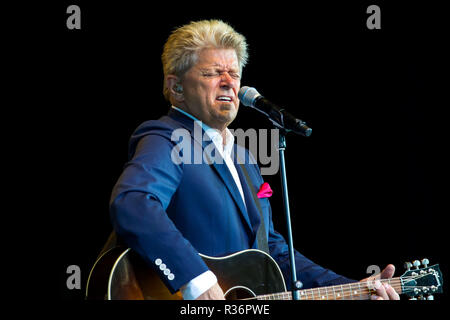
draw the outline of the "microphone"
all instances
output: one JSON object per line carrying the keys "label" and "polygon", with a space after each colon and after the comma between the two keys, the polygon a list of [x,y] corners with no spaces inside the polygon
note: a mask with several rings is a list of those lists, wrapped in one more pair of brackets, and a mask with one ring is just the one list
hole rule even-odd
{"label": "microphone", "polygon": [[244,106],[251,107],[266,115],[273,124],[277,127],[286,130],[287,132],[291,131],[309,138],[313,130],[307,126],[306,123],[296,118],[282,108],[277,106],[262,96],[255,88],[244,86],[238,91],[238,97]]}

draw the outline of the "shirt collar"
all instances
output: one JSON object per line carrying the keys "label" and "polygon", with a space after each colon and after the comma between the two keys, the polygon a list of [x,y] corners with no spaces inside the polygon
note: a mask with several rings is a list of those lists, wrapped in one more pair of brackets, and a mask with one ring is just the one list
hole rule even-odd
{"label": "shirt collar", "polygon": [[190,118],[196,122],[200,124],[205,132],[212,141],[218,150],[225,155],[230,156],[233,148],[235,138],[231,132],[228,128],[225,129],[226,135],[226,141],[224,145],[222,136],[219,131],[215,129],[210,127],[190,114],[183,110],[177,107],[172,105],[172,108],[176,110]]}

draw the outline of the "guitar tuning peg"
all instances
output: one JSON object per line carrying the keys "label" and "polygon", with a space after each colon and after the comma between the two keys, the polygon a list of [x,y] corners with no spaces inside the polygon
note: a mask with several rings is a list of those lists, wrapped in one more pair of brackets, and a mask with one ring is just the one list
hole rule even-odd
{"label": "guitar tuning peg", "polygon": [[428,266],[429,262],[430,261],[426,258],[424,258],[424,260],[423,258],[421,262],[422,264],[425,268]]}
{"label": "guitar tuning peg", "polygon": [[415,269],[419,269],[420,264],[421,264],[419,260],[414,260],[413,263],[413,267],[414,265]]}
{"label": "guitar tuning peg", "polygon": [[412,266],[411,262],[405,262],[404,267],[408,270],[406,271],[410,271],[410,270]]}
{"label": "guitar tuning peg", "polygon": [[429,295],[427,298],[427,300],[434,300],[434,296],[433,295]]}
{"label": "guitar tuning peg", "polygon": [[417,298],[413,297],[408,300],[417,300]]}

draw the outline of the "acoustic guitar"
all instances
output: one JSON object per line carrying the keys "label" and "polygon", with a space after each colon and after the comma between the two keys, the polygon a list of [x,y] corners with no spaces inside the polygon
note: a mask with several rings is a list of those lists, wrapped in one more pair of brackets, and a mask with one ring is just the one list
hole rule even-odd
{"label": "acoustic guitar", "polygon": [[[127,300],[179,300],[183,298],[180,293],[171,294],[154,270],[146,264],[138,254],[129,248],[123,247],[114,247],[100,256],[93,266],[89,276],[86,291],[86,299]],[[216,275],[227,300],[245,299],[270,300],[292,300],[292,292],[287,291],[281,270],[271,256],[262,251],[253,248],[222,257],[201,256],[212,272]],[[422,262],[406,263],[407,271],[400,277],[380,280],[391,285],[399,294],[403,294],[412,299],[432,299],[435,293],[442,293],[443,280],[439,265],[428,266],[428,260],[423,258]],[[375,292],[367,282],[357,282],[348,284],[299,290],[300,300],[365,300],[370,299],[370,295]]]}

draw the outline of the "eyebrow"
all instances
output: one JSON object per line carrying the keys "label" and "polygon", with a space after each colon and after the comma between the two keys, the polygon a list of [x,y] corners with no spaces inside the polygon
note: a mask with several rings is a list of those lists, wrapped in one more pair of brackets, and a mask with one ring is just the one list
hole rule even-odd
{"label": "eyebrow", "polygon": [[[215,66],[223,68],[226,68],[226,66],[219,63],[216,63],[212,65]],[[229,67],[231,68],[235,68],[234,64]],[[235,67],[238,68],[238,66]]]}
{"label": "eyebrow", "polygon": [[216,63],[203,67],[198,68],[203,71],[209,70],[211,68],[217,68],[217,67],[221,69],[228,70],[232,71],[239,72],[239,68],[237,65],[236,67],[234,66],[226,67],[225,65],[217,63]]}

